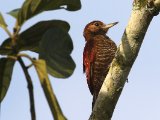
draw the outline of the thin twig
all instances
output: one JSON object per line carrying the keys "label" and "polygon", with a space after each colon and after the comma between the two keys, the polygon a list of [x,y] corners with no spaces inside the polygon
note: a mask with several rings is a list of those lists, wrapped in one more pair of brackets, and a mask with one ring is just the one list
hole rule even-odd
{"label": "thin twig", "polygon": [[30,56],[24,53],[21,53],[16,56],[18,57],[24,57],[28,59],[32,62],[33,60]]}
{"label": "thin twig", "polygon": [[28,86],[29,95],[30,101],[30,108],[31,116],[32,120],[36,120],[35,108],[34,99],[33,86],[31,78],[28,72],[27,68],[24,63],[21,57],[18,57],[18,60],[24,72]]}
{"label": "thin twig", "polygon": [[8,29],[7,27],[2,27],[8,35],[11,39],[12,38],[12,34],[11,33]]}

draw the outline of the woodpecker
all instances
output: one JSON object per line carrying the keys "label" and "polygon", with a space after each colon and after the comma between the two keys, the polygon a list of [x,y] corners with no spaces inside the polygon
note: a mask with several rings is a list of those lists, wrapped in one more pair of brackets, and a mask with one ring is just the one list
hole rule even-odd
{"label": "woodpecker", "polygon": [[116,44],[106,35],[109,29],[110,28],[117,24],[119,22],[116,22],[108,24],[104,24],[103,22],[99,21],[93,21],[86,25],[86,26],[84,29],[83,35],[85,39],[85,45],[83,53],[83,71],[86,75],[87,83],[90,91],[93,96],[92,106],[92,110],[100,90],[104,80],[108,72],[109,68],[110,65],[115,55],[117,48]]}

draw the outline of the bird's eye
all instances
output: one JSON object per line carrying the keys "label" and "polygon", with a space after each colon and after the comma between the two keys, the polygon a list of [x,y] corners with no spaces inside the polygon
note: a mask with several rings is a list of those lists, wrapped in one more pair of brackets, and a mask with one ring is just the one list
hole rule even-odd
{"label": "bird's eye", "polygon": [[97,23],[95,23],[95,26],[99,26],[99,24]]}

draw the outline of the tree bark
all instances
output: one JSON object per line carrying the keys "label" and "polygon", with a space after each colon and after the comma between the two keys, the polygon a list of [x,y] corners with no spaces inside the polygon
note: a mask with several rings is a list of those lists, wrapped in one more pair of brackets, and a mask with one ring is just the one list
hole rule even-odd
{"label": "tree bark", "polygon": [[115,56],[110,67],[109,73],[107,75],[100,91],[93,110],[89,120],[111,120],[114,110],[120,95],[126,82],[128,76],[134,62],[137,56],[139,51],[145,35],[151,21],[153,17],[159,13],[160,5],[160,0],[135,0],[133,6],[133,8],[129,22],[126,28],[122,37],[122,39]]}

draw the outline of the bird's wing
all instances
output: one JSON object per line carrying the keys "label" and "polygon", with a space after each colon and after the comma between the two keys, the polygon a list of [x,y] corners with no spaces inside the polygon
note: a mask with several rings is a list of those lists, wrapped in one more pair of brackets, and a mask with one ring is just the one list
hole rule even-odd
{"label": "bird's wing", "polygon": [[87,73],[86,74],[88,86],[90,90],[91,94],[93,94],[93,87],[92,83],[93,77],[93,66],[94,58],[95,54],[94,56],[95,53],[93,47],[93,43],[89,42],[87,42],[85,48],[84,47],[83,58],[83,72]]}

